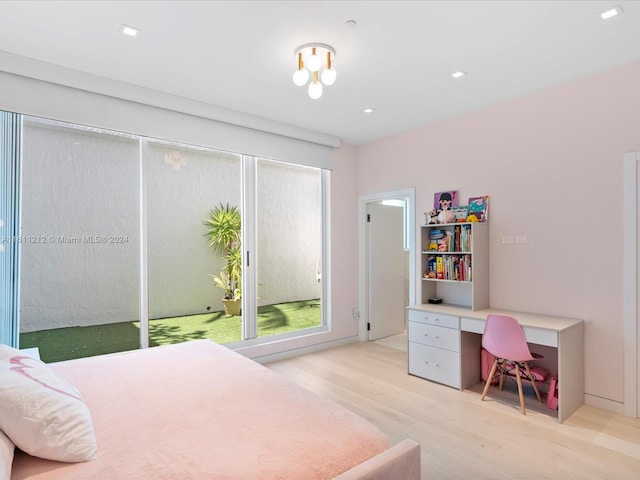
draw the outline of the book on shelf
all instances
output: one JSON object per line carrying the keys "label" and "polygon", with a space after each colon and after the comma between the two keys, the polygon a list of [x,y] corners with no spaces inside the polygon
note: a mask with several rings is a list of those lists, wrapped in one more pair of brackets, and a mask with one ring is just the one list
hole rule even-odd
{"label": "book on shelf", "polygon": [[436,259],[436,270],[437,278],[440,279],[444,279],[444,266],[443,257],[439,255]]}
{"label": "book on shelf", "polygon": [[467,223],[468,224],[454,225],[440,229],[435,229],[429,232],[428,241],[428,246],[425,251],[444,252],[470,252],[472,244],[472,229],[471,224]]}
{"label": "book on shelf", "polygon": [[427,260],[425,272],[423,275],[424,278],[467,282],[471,282],[471,256],[467,254],[463,255],[456,255],[442,254],[444,255],[429,256]]}

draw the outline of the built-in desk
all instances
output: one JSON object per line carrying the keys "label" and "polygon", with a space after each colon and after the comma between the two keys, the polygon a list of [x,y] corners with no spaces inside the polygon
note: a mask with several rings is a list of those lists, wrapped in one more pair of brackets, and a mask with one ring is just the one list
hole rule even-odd
{"label": "built-in desk", "polygon": [[529,343],[557,349],[557,370],[550,369],[552,374],[558,373],[558,421],[563,422],[584,403],[584,324],[583,320],[494,309],[472,310],[456,306],[427,304],[411,306],[407,308],[409,352],[409,373],[465,390],[481,382],[480,352],[482,335],[487,315],[491,313],[515,317],[519,322]]}

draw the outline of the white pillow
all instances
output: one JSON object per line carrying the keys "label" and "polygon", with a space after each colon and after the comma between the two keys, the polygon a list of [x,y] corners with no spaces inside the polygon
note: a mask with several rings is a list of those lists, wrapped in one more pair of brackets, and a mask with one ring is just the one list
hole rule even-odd
{"label": "white pillow", "polygon": [[15,446],[11,440],[0,430],[0,479],[5,480],[10,479],[11,475],[12,464],[14,455]]}
{"label": "white pillow", "polygon": [[94,460],[97,455],[97,446],[91,417],[88,408],[77,390],[58,376],[44,363],[6,345],[0,344],[0,428],[18,448],[33,456],[65,462],[77,462]]}

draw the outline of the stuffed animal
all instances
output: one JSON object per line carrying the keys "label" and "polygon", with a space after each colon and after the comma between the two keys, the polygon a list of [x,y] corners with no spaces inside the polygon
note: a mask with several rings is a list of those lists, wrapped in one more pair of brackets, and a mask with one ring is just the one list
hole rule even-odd
{"label": "stuffed animal", "polygon": [[438,215],[438,219],[439,223],[445,224],[446,223],[453,223],[455,219],[455,215],[453,211],[451,210],[442,210]]}
{"label": "stuffed animal", "polygon": [[438,222],[438,214],[436,210],[432,209],[432,210],[428,212],[424,212],[427,214],[426,215],[427,224],[437,224]]}

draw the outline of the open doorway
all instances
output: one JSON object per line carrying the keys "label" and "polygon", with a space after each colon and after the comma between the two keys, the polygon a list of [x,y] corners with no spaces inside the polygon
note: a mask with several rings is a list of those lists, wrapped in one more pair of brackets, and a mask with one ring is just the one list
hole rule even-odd
{"label": "open doorway", "polygon": [[406,328],[405,306],[415,303],[415,213],[415,189],[384,192],[359,197],[358,246],[358,300],[359,322],[358,334],[360,341],[374,340],[389,337],[403,332]]}

